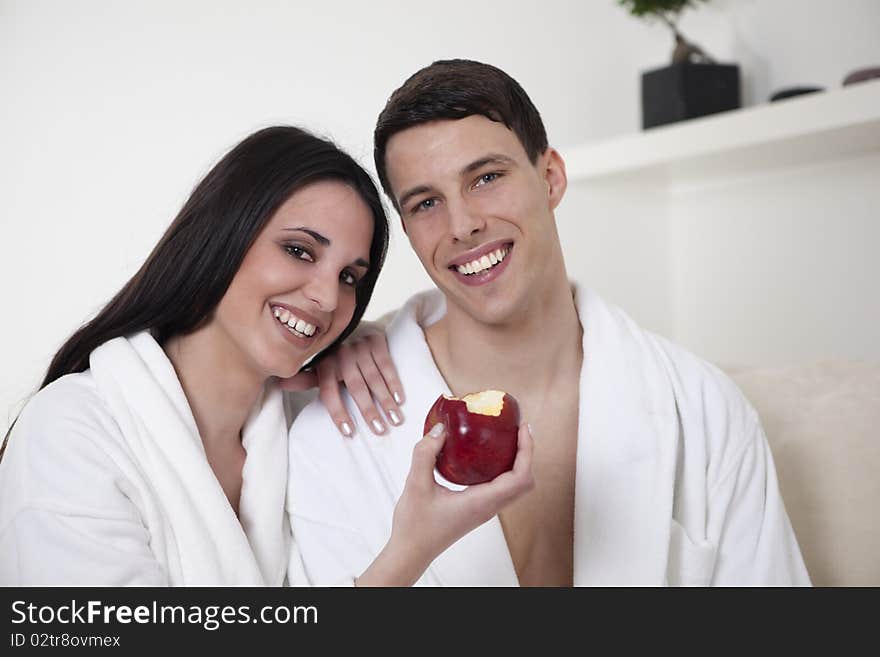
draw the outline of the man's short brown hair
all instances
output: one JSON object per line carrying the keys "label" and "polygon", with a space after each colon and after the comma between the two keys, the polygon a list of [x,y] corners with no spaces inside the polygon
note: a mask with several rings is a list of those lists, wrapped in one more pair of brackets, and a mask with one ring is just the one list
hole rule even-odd
{"label": "man's short brown hair", "polygon": [[491,65],[469,60],[455,59],[437,61],[415,73],[391,95],[385,107],[379,115],[374,133],[374,161],[381,185],[396,207],[397,203],[389,184],[385,159],[387,143],[394,134],[418,125],[437,120],[465,118],[472,115],[481,115],[493,121],[501,122],[516,134],[533,165],[548,146],[546,132],[539,113],[521,86],[505,72]]}

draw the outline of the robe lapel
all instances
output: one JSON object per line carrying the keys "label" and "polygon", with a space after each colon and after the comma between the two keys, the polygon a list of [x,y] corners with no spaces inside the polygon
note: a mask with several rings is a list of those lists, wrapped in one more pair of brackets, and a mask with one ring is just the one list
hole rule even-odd
{"label": "robe lapel", "polygon": [[665,578],[672,508],[678,434],[678,420],[671,388],[646,334],[618,309],[607,305],[594,293],[578,289],[577,302],[583,328],[583,364],[581,372],[574,531],[574,583],[579,586],[600,585],[663,585]]}
{"label": "robe lapel", "polygon": [[[675,403],[667,377],[643,331],[617,309],[607,305],[594,293],[578,289],[576,300],[584,331],[583,343],[584,361],[581,372],[574,529],[574,585],[664,584],[672,509],[678,429]],[[400,311],[388,330],[389,347],[407,393],[406,411],[410,419],[402,428],[394,428],[380,450],[395,502],[401,493],[410,467],[412,447],[421,435],[421,422],[438,395],[450,390],[438,371],[421,330],[444,315],[445,301],[437,290],[417,295]],[[500,522],[497,517],[468,534],[437,558],[421,581],[428,584],[454,586],[516,586],[518,582]]]}
{"label": "robe lapel", "polygon": [[161,348],[148,333],[142,332],[129,339],[119,338],[107,342],[92,353],[90,363],[93,374],[103,397],[108,403],[126,442],[138,459],[163,512],[163,517],[170,530],[166,535],[173,545],[153,546],[166,555],[172,583],[188,585],[241,584],[259,585],[265,582],[245,533],[207,461],[194,419],[174,370]]}
{"label": "robe lapel", "polygon": [[[407,394],[405,410],[409,419],[402,427],[393,428],[390,435],[379,440],[384,443],[380,450],[396,501],[402,492],[410,468],[413,445],[421,438],[422,424],[429,409],[440,394],[450,394],[449,387],[438,370],[424,336],[423,329],[438,320],[445,312],[445,301],[440,291],[432,291],[416,295],[399,311],[388,330],[389,349]],[[516,586],[518,582],[499,519],[495,517],[458,541],[435,560],[420,581],[421,584],[451,586]]]}
{"label": "robe lapel", "polygon": [[260,400],[254,408],[242,431],[242,444],[247,454],[242,473],[242,486],[239,507],[239,520],[255,556],[265,583],[271,586],[279,586],[283,583],[286,571],[291,533],[287,514],[285,510],[285,499],[288,471],[288,451],[287,444],[288,428],[284,411],[282,394],[275,384],[268,384],[264,390]]}

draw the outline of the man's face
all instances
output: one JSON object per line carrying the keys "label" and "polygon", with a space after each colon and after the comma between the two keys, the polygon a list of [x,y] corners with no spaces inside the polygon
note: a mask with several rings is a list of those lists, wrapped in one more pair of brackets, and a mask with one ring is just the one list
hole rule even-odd
{"label": "man's face", "polygon": [[454,306],[483,324],[503,324],[518,320],[561,267],[561,252],[552,212],[565,192],[564,166],[557,152],[549,148],[532,164],[515,133],[502,124],[474,114],[463,119],[430,122],[397,133],[387,142],[386,161],[389,182],[411,244],[429,275],[445,295],[451,312]]}

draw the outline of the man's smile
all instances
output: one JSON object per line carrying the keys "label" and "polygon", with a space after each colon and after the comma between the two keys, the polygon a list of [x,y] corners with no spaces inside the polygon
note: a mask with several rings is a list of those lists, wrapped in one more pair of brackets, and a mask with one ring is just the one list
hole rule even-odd
{"label": "man's smile", "polygon": [[513,242],[508,240],[496,240],[466,252],[450,261],[448,268],[462,282],[468,285],[483,285],[496,279],[507,268],[513,249]]}

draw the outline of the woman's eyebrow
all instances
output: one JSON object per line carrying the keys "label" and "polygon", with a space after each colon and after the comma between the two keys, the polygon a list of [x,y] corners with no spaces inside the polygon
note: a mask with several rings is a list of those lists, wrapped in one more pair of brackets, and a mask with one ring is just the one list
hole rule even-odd
{"label": "woman's eyebrow", "polygon": [[314,239],[320,244],[324,246],[328,246],[332,243],[328,238],[313,230],[305,227],[296,227],[294,228],[286,228],[282,230],[287,231],[298,231],[303,232],[309,235]]}
{"label": "woman's eyebrow", "polygon": [[[328,246],[331,245],[331,240],[319,233],[311,229],[304,227],[296,227],[294,228],[284,228],[283,231],[299,231],[308,234],[320,244],[324,246]],[[371,267],[368,262],[362,258],[358,258],[351,264],[368,269]]]}

